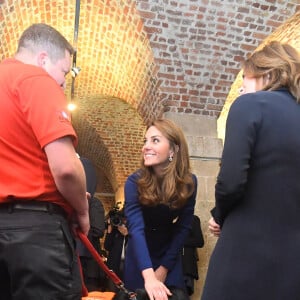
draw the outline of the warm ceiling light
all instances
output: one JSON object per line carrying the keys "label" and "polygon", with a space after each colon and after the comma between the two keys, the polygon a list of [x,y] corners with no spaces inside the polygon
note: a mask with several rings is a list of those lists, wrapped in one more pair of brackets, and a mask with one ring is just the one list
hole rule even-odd
{"label": "warm ceiling light", "polygon": [[77,108],[76,104],[72,103],[69,103],[67,107],[70,112],[71,110],[71,112],[75,110]]}

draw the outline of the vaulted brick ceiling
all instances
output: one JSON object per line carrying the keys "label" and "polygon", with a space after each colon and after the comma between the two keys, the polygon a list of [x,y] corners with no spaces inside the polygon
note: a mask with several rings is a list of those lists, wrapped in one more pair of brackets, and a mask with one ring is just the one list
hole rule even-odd
{"label": "vaulted brick ceiling", "polygon": [[[299,7],[297,0],[287,1],[275,0],[273,4],[265,1],[247,1],[247,5],[242,4],[226,5],[229,0],[215,2],[187,0],[174,1],[164,0],[81,0],[0,0],[0,59],[14,55],[20,33],[32,23],[45,22],[60,30],[67,38],[77,46],[76,66],[80,67],[81,71],[75,79],[74,96],[71,95],[71,77],[68,78],[68,87],[65,95],[78,106],[71,116],[79,137],[78,151],[80,155],[90,158],[96,166],[99,177],[99,192],[113,195],[124,183],[126,177],[139,166],[140,154],[145,126],[154,118],[160,116],[164,111],[199,114],[217,117],[221,111],[232,83],[239,71],[239,63],[246,52],[252,51],[275,29],[296,12]],[[75,29],[76,3],[80,2],[79,24],[77,33]],[[299,14],[294,16],[299,19]]]}
{"label": "vaulted brick ceiling", "polygon": [[[0,41],[0,47],[3,58],[12,55],[15,51],[18,38],[21,32],[32,23],[39,22],[47,22],[59,30],[71,41],[77,46],[76,64],[81,70],[74,82],[74,90],[71,94],[72,79],[70,75],[67,81],[66,95],[71,102],[78,106],[72,114],[73,123],[79,137],[78,154],[92,160],[97,169],[99,180],[98,192],[113,194],[122,185],[129,174],[139,167],[140,159],[140,154],[145,126],[150,120],[162,114],[162,107],[159,101],[158,90],[157,69],[154,62],[152,51],[141,20],[136,11],[134,2],[128,1],[80,1],[80,10],[76,11],[75,1],[9,1],[1,5],[0,21],[2,21],[2,35],[5,39]],[[75,17],[79,15],[79,25],[75,26]]]}

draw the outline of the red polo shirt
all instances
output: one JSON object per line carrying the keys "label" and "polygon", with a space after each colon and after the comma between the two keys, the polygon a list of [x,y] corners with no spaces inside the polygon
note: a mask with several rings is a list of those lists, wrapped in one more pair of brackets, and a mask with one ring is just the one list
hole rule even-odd
{"label": "red polo shirt", "polygon": [[67,101],[62,89],[43,69],[32,65],[24,64],[14,59],[6,59],[0,65],[0,113],[1,117],[0,134],[0,202],[5,202],[11,197],[23,199],[38,199],[44,201],[48,201],[59,204],[69,211],[72,209],[58,191],[48,165],[47,158],[43,147],[53,141],[65,136],[71,136],[77,144],[77,137],[70,121],[70,117],[67,111]]}

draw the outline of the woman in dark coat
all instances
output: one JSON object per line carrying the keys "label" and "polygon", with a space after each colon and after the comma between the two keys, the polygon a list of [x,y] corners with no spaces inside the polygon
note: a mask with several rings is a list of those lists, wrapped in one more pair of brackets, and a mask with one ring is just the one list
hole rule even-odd
{"label": "woman in dark coat", "polygon": [[191,227],[196,195],[197,185],[196,177],[190,171],[188,148],[182,131],[172,121],[165,119],[155,120],[148,128],[145,135],[145,141],[142,151],[143,156],[141,169],[137,172],[130,175],[125,184],[125,212],[129,234],[125,259],[124,282],[127,289],[132,290],[145,288],[150,299],[167,300],[170,293],[168,287],[185,288],[183,278],[181,254],[184,243]]}
{"label": "woman in dark coat", "polygon": [[243,69],[245,94],[239,97],[231,106],[227,122],[225,140],[220,172],[217,180],[215,192],[216,203],[209,229],[219,237],[211,258],[202,297],[202,300],[267,300],[300,299],[300,154],[300,57],[296,50],[289,45],[272,42],[256,52],[245,61]]}

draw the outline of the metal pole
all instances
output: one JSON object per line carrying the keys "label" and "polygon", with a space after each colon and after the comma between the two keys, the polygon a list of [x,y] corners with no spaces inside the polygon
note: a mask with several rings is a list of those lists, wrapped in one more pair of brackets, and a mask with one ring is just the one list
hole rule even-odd
{"label": "metal pole", "polygon": [[[73,55],[73,59],[72,68],[74,68],[76,70],[77,49],[78,33],[79,25],[80,7],[80,0],[76,0],[75,16],[74,29],[74,35],[73,46],[75,50],[75,51]],[[74,73],[72,77],[71,94],[71,100],[74,99],[75,81],[75,80],[77,73],[73,71],[75,74]]]}

